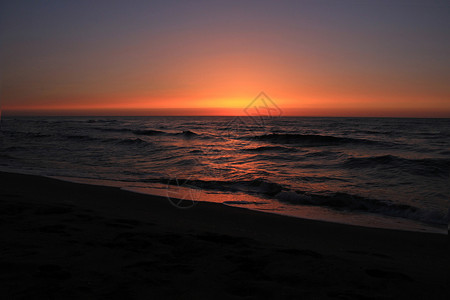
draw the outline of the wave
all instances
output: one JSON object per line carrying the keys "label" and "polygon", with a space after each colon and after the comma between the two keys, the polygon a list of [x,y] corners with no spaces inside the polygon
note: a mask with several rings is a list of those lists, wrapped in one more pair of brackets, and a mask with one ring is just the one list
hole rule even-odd
{"label": "wave", "polygon": [[304,157],[309,158],[325,158],[325,157],[330,159],[331,158],[335,159],[340,157],[344,156],[344,154],[340,152],[326,151],[317,151],[315,152],[310,152],[303,155]]}
{"label": "wave", "polygon": [[28,137],[39,138],[46,138],[51,137],[51,135],[39,133],[26,133],[27,138]]}
{"label": "wave", "polygon": [[303,134],[284,134],[273,133],[269,134],[266,134],[253,137],[255,139],[260,141],[264,141],[273,143],[284,144],[298,144],[316,146],[336,145],[351,144],[376,144],[381,143],[374,141],[370,140],[360,139],[341,137],[329,136],[325,135]]}
{"label": "wave", "polygon": [[242,151],[249,152],[272,152],[295,152],[298,150],[296,149],[286,147],[278,146],[262,146],[260,147],[252,148],[248,148],[242,149]]}
{"label": "wave", "polygon": [[91,128],[93,129],[102,131],[107,132],[130,132],[134,131],[132,129],[124,128],[108,128],[98,127],[94,127],[96,128]]}
{"label": "wave", "polygon": [[293,205],[307,205],[327,207],[339,211],[349,211],[378,214],[386,216],[399,217],[429,223],[442,225],[448,223],[448,214],[436,210],[424,210],[410,205],[400,204],[385,200],[372,199],[346,193],[339,192],[328,195],[321,195],[297,191],[292,190],[277,183],[261,179],[249,180],[231,181],[211,180],[213,181],[197,180],[191,180],[186,179],[152,179],[147,181],[188,187],[197,189],[218,190],[225,192],[243,192],[249,194],[261,195],[275,200]]}
{"label": "wave", "polygon": [[76,140],[91,141],[98,140],[98,139],[88,135],[64,135],[62,136],[68,139]]}
{"label": "wave", "polygon": [[130,145],[147,146],[152,144],[150,143],[138,138],[132,139],[134,138],[131,138],[129,139],[118,140],[116,143],[116,144],[121,145]]}
{"label": "wave", "polygon": [[163,131],[157,130],[134,130],[133,133],[137,135],[154,136],[174,136],[193,137],[198,136],[198,134],[188,130],[177,133],[171,133]]}
{"label": "wave", "polygon": [[203,151],[198,149],[193,150],[189,151],[189,153],[195,154],[199,153],[203,153]]}
{"label": "wave", "polygon": [[450,159],[433,159],[429,158],[421,159],[408,159],[390,155],[382,155],[384,156],[354,157],[348,158],[343,164],[345,168],[355,169],[360,168],[396,168],[399,170],[404,171],[416,175],[431,176],[446,177],[450,177]]}
{"label": "wave", "polygon": [[[105,132],[119,132],[128,133],[126,132],[132,133],[139,136],[173,136],[194,137],[199,136],[198,134],[189,130],[187,130],[180,132],[176,132],[176,133],[159,130],[151,129],[141,129],[119,128],[111,128],[97,127],[96,127],[90,129],[93,129]],[[163,126],[159,126],[160,129],[164,129],[167,127]]]}
{"label": "wave", "polygon": [[191,131],[187,130],[185,131],[180,132],[182,133],[177,133],[174,135],[181,135],[185,137],[194,137],[199,135]]}
{"label": "wave", "polygon": [[273,196],[277,194],[281,191],[283,187],[276,183],[264,180],[260,178],[253,180],[240,180],[236,181],[214,180],[208,181],[202,180],[181,178],[175,179],[161,178],[163,179],[150,179],[146,182],[152,182],[165,183],[171,185],[184,185],[197,188],[222,191],[229,192],[244,192],[248,193],[261,194],[269,196]]}
{"label": "wave", "polygon": [[155,130],[135,130],[131,132],[135,133],[133,134],[139,135],[152,136],[167,135],[168,133],[163,131]]}
{"label": "wave", "polygon": [[91,119],[86,121],[88,123],[116,123],[119,121],[117,120],[113,120],[115,119],[110,120],[100,119]]}
{"label": "wave", "polygon": [[11,136],[16,137],[16,136],[28,138],[48,138],[52,137],[68,139],[73,140],[97,140],[97,138],[88,135],[76,134],[61,134],[63,135],[55,134],[51,134],[53,135],[35,132],[31,132],[11,131],[4,131],[2,132],[7,133]]}
{"label": "wave", "polygon": [[17,158],[8,154],[4,154],[0,153],[0,159],[8,159],[13,160],[17,159]]}
{"label": "wave", "polygon": [[298,179],[305,182],[317,183],[321,183],[331,181],[350,182],[346,179],[334,177],[322,176],[301,176],[303,177],[299,177]]}
{"label": "wave", "polygon": [[3,134],[5,134],[12,137],[17,137],[36,138],[46,138],[51,137],[51,135],[45,134],[38,132],[27,132],[11,130],[1,130],[0,132]]}
{"label": "wave", "polygon": [[21,151],[27,151],[28,149],[24,147],[20,146],[13,146],[9,147],[3,150],[6,152]]}
{"label": "wave", "polygon": [[344,193],[336,193],[330,196],[317,195],[307,194],[296,191],[283,191],[275,196],[277,200],[291,204],[304,205],[325,206],[336,210],[351,211],[357,211],[377,214],[394,217],[399,217],[428,223],[444,225],[448,223],[449,219],[448,213],[446,214],[440,211],[434,210],[425,210],[412,206],[404,204],[397,204],[393,202],[367,198],[355,195]]}
{"label": "wave", "polygon": [[108,143],[116,145],[136,145],[143,146],[152,145],[152,143],[143,140],[139,138],[107,138],[101,139],[103,138],[97,138],[87,135],[65,135],[62,137],[72,140],[83,142],[89,142],[93,141],[103,143]]}
{"label": "wave", "polygon": [[173,165],[180,166],[194,166],[198,165],[199,161],[195,159],[183,158],[175,158],[172,163]]}

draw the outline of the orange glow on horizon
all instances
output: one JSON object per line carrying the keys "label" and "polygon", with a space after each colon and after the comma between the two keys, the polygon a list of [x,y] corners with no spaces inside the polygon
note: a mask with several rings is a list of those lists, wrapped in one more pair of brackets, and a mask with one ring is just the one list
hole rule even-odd
{"label": "orange glow on horizon", "polygon": [[[55,104],[30,105],[5,105],[1,107],[4,116],[37,115],[90,115],[139,116],[172,116],[246,116],[244,109],[250,104],[253,99],[249,97],[211,98],[184,98],[176,99],[170,98],[159,100],[144,98],[131,98],[127,99],[113,98],[103,98],[91,99],[87,102],[74,99]],[[434,100],[427,103],[411,101],[411,99],[398,100],[394,101],[387,99],[375,100],[370,98],[362,99],[336,98],[327,99],[310,97],[298,101],[286,99],[271,98],[281,110],[281,116],[318,116],[391,117],[433,117],[446,118],[450,117],[450,104],[434,98],[435,106],[442,109],[434,109],[428,105]]]}

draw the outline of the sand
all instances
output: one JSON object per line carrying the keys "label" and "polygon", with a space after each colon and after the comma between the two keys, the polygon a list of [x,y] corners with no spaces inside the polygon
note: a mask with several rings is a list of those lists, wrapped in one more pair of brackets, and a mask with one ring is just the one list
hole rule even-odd
{"label": "sand", "polygon": [[35,176],[0,173],[0,294],[3,299],[268,299],[447,299],[448,235],[368,228],[300,219],[258,212],[211,203],[200,203],[193,208],[185,210],[175,208],[163,197],[136,194],[115,188],[71,183]]}

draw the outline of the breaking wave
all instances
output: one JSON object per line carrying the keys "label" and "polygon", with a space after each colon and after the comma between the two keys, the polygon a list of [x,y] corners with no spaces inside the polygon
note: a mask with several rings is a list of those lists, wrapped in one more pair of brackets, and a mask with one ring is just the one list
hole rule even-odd
{"label": "breaking wave", "polygon": [[412,220],[441,225],[448,223],[448,214],[435,210],[424,210],[411,205],[399,204],[390,201],[384,200],[373,199],[341,192],[335,193],[328,195],[321,195],[297,191],[294,191],[279,184],[262,179],[235,181],[224,181],[216,180],[210,181],[182,179],[155,179],[150,181],[188,187],[197,189],[218,190],[228,192],[243,192],[249,194],[258,195],[293,205],[304,205],[321,206],[340,211],[344,211],[380,214],[386,216],[407,218]]}
{"label": "breaking wave", "polygon": [[345,193],[337,193],[327,196],[302,193],[297,191],[283,191],[275,196],[277,200],[291,204],[304,205],[325,206],[336,210],[355,211],[380,214],[385,216],[398,217],[429,223],[443,225],[448,223],[449,219],[448,213],[446,214],[440,211],[434,210],[425,210],[412,206],[404,204],[398,204],[385,200],[372,199]]}

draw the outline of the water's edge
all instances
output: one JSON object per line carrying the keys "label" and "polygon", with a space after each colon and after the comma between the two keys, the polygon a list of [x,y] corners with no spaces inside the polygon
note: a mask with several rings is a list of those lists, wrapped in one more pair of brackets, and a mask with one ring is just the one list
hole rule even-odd
{"label": "water's edge", "polygon": [[[339,224],[371,228],[428,233],[434,233],[448,235],[448,229],[419,222],[402,219],[404,218],[382,216],[374,214],[355,214],[355,212],[338,212],[324,207],[310,206],[299,206],[297,211],[277,211],[242,205],[238,202],[251,202],[248,195],[244,195],[223,193],[209,193],[205,191],[201,191],[195,190],[199,198],[194,201],[199,202],[219,203],[223,205],[247,209],[255,211],[297,218],[306,219]],[[79,178],[73,178],[57,176],[45,176],[29,174],[73,183],[85,184],[99,186],[116,187],[129,192],[153,196],[163,197],[167,198],[168,203],[175,202],[176,198],[171,198],[172,194],[167,192],[167,186],[161,185],[156,185],[144,187],[125,186],[122,181],[98,180]],[[172,209],[180,209],[175,207]],[[233,199],[228,201],[226,199]],[[255,197],[258,200],[262,200]]]}

